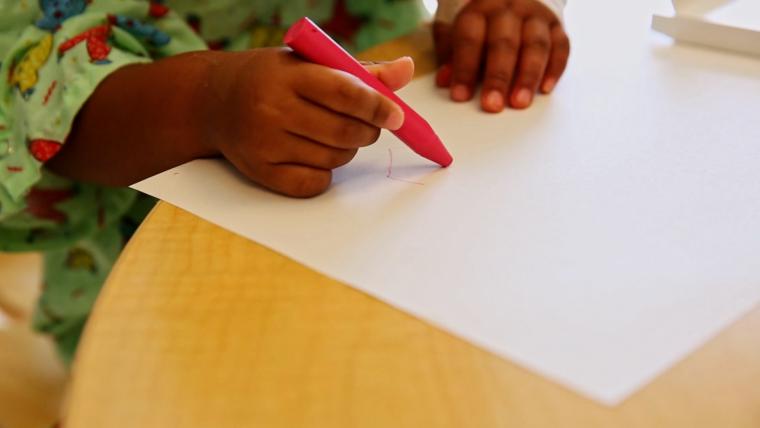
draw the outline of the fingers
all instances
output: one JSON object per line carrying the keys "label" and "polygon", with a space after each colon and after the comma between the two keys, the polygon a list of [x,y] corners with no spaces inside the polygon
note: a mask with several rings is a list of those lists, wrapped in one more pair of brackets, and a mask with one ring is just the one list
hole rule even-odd
{"label": "fingers", "polygon": [[520,49],[522,22],[521,18],[509,11],[505,11],[491,16],[488,21],[487,48],[487,59],[485,73],[483,79],[483,87],[481,97],[481,103],[484,110],[490,112],[501,112],[505,106],[509,90],[512,84],[514,70]]}
{"label": "fingers", "polygon": [[436,85],[441,88],[445,88],[451,86],[452,70],[452,65],[447,63],[442,65],[438,70],[436,74]]}
{"label": "fingers", "polygon": [[453,26],[451,24],[438,21],[435,21],[432,28],[435,47],[436,58],[439,65],[441,65],[449,62],[451,58],[452,47],[451,44],[451,34]]}
{"label": "fingers", "polygon": [[452,76],[450,96],[453,101],[466,101],[471,99],[477,79],[479,74],[484,41],[485,41],[487,24],[485,16],[481,13],[464,11],[457,18],[454,25],[454,32],[452,66]]}
{"label": "fingers", "polygon": [[551,37],[549,23],[545,20],[538,18],[531,18],[524,22],[522,30],[522,46],[517,73],[510,101],[513,108],[527,108],[532,102],[539,85],[543,79],[548,62],[551,49]]}
{"label": "fingers", "polygon": [[356,154],[358,149],[335,149],[297,135],[291,134],[286,134],[278,142],[277,150],[271,151],[269,155],[271,164],[295,164],[319,169],[330,170],[344,166],[352,160]]}
{"label": "fingers", "polygon": [[562,75],[567,65],[570,52],[570,42],[561,24],[554,24],[551,29],[551,53],[544,78],[541,87],[542,92],[546,94],[551,93]]}
{"label": "fingers", "polygon": [[477,79],[482,78],[483,88],[480,99],[483,110],[490,112],[500,112],[508,105],[515,108],[525,108],[531,105],[537,92],[549,93],[553,90],[567,66],[570,49],[569,40],[560,22],[552,11],[542,3],[531,0],[472,0],[459,14],[453,25],[434,23],[433,30],[436,46],[436,53],[440,66],[436,75],[436,85],[440,87],[450,87],[450,98],[456,101],[467,101],[473,96]]}
{"label": "fingers", "polygon": [[304,101],[296,106],[292,106],[288,122],[284,122],[284,128],[292,133],[335,149],[354,149],[370,145],[376,141],[380,134],[380,128],[368,124],[364,122],[345,115],[333,112],[308,101]]}
{"label": "fingers", "polygon": [[451,42],[452,24],[437,21],[433,23],[433,36],[435,43],[435,47],[437,62],[440,66],[436,74],[436,85],[439,87],[449,87],[451,83],[452,69],[450,62],[452,49]]}
{"label": "fingers", "polygon": [[313,103],[320,105],[335,112],[349,116],[373,126],[393,130],[400,128],[403,123],[404,117],[403,110],[395,103],[370,87],[357,78],[347,73],[312,64],[307,64],[308,69],[302,76],[306,76],[294,85],[298,95]]}
{"label": "fingers", "polygon": [[383,84],[393,91],[397,91],[407,85],[412,79],[414,75],[414,62],[410,56],[402,57],[390,62],[376,63],[365,66],[369,72],[376,76]]}
{"label": "fingers", "polygon": [[273,191],[287,196],[299,198],[306,198],[316,196],[324,192],[328,189],[332,179],[332,171],[328,169],[320,169],[307,166],[292,164],[268,164],[250,171],[250,174],[243,172],[251,179],[257,183]]}

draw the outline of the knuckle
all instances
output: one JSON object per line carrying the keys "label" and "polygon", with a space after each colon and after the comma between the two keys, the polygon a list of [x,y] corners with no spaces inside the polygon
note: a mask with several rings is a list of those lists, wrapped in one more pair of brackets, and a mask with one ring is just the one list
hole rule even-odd
{"label": "knuckle", "polygon": [[377,128],[369,126],[357,121],[349,120],[345,120],[336,130],[334,143],[339,146],[344,147],[364,146],[370,144],[375,135],[375,131]]}
{"label": "knuckle", "polygon": [[460,12],[455,23],[455,29],[459,32],[464,32],[473,27],[473,24],[477,24],[481,21],[483,17],[482,13],[478,10],[473,8],[466,8]]}
{"label": "knuckle", "polygon": [[484,80],[492,86],[496,86],[505,87],[511,83],[512,79],[512,71],[502,68],[497,68],[487,71]]}
{"label": "knuckle", "polygon": [[469,50],[477,48],[483,41],[475,34],[470,31],[465,31],[456,39],[455,44],[458,49],[463,50]]}
{"label": "knuckle", "polygon": [[568,36],[563,27],[561,23],[557,23],[552,26],[550,30],[550,34],[553,45],[564,48],[569,49],[570,47],[570,41]]}
{"label": "knuckle", "polygon": [[529,70],[524,70],[521,74],[520,80],[525,84],[532,85],[538,82],[541,73],[536,69],[531,69]]}
{"label": "knuckle", "polygon": [[353,79],[342,79],[341,84],[338,85],[337,92],[338,97],[345,103],[348,105],[352,105],[356,103],[360,98],[362,92],[362,88],[357,85]]}
{"label": "knuckle", "polygon": [[331,181],[331,171],[303,170],[298,170],[289,177],[287,189],[284,192],[293,197],[306,198],[313,197],[325,192],[329,186]]}
{"label": "knuckle", "polygon": [[348,150],[344,150],[339,153],[334,155],[331,160],[331,168],[337,168],[347,164],[353,159],[358,151],[357,149],[350,149]]}
{"label": "knuckle", "polygon": [[526,48],[547,52],[548,52],[551,47],[551,42],[549,38],[542,36],[535,36],[526,40]]}
{"label": "knuckle", "polygon": [[517,52],[520,47],[520,42],[519,38],[512,36],[505,36],[496,38],[489,41],[489,48],[501,52],[506,52],[510,53]]}
{"label": "knuckle", "polygon": [[463,12],[460,16],[455,25],[455,33],[456,35],[455,42],[458,46],[467,47],[480,44],[482,41],[483,35],[481,22],[483,18],[481,14],[476,12]]}
{"label": "knuckle", "polygon": [[390,109],[388,105],[378,96],[373,97],[371,102],[368,105],[370,111],[368,116],[370,123],[379,125],[385,122],[390,114]]}
{"label": "knuckle", "polygon": [[475,72],[468,70],[460,70],[453,73],[453,81],[456,82],[466,84],[473,84],[475,80]]}
{"label": "knuckle", "polygon": [[256,101],[251,107],[252,111],[252,115],[258,119],[266,122],[270,122],[281,119],[283,116],[280,108],[270,103],[260,101]]}
{"label": "knuckle", "polygon": [[558,40],[554,42],[554,49],[562,53],[569,54],[571,47],[569,39],[567,37],[563,37]]}
{"label": "knuckle", "polygon": [[359,146],[364,147],[373,144],[379,137],[380,133],[380,129],[373,126],[359,125],[360,130],[357,133],[356,139],[353,142],[352,146]]}
{"label": "knuckle", "polygon": [[375,143],[379,138],[381,134],[381,129],[379,128],[372,128],[371,131],[369,141],[370,145],[371,144]]}

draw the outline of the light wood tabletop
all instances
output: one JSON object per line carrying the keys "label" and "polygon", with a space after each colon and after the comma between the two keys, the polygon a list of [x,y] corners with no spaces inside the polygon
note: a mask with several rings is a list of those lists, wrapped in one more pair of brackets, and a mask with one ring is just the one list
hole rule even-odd
{"label": "light wood tabletop", "polygon": [[[118,262],[94,310],[75,364],[65,427],[69,428],[264,427],[384,427],[585,427],[690,427],[760,428],[760,307],[754,310],[617,407],[607,408],[338,282],[313,271],[269,249],[235,235],[168,204],[160,203],[141,227]],[[433,70],[431,40],[425,31],[365,53],[364,58],[385,59],[408,53],[416,59],[419,74]]]}

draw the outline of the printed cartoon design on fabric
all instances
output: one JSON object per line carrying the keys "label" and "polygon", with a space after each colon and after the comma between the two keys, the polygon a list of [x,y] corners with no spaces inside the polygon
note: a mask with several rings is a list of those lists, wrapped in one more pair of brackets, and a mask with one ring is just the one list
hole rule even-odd
{"label": "printed cartoon design on fabric", "polygon": [[9,156],[12,151],[11,147],[10,138],[4,135],[6,130],[7,130],[7,126],[0,121],[0,161]]}
{"label": "printed cartoon design on fabric", "polygon": [[38,72],[47,61],[52,50],[53,42],[53,36],[48,34],[37,43],[30,46],[27,51],[22,51],[18,57],[20,59],[17,63],[14,61],[9,69],[9,78],[10,84],[15,86],[24,98],[28,99],[34,91],[39,79]]}
{"label": "printed cartoon design on fabric", "polygon": [[[192,13],[188,13],[185,17],[185,21],[188,26],[192,29],[195,34],[202,35],[202,19],[199,15]],[[206,44],[210,50],[224,50],[229,46],[230,42],[230,38],[224,38],[217,40],[206,40]]]}
{"label": "printed cartoon design on fabric", "polygon": [[87,270],[93,273],[97,273],[97,266],[93,254],[89,251],[83,248],[75,247],[68,251],[66,258],[65,264],[68,269],[75,270]]}
{"label": "printed cartoon design on fabric", "polygon": [[[55,329],[56,325],[65,322],[64,318],[53,310],[48,303],[43,300],[39,300],[37,307],[38,317],[42,317],[47,320],[47,324],[38,323],[36,324],[41,324],[34,327],[44,333]],[[50,288],[46,280],[42,285],[41,290],[43,294]]]}
{"label": "printed cartoon design on fabric", "polygon": [[62,224],[66,222],[68,218],[65,213],[57,208],[58,204],[68,200],[75,196],[75,192],[71,189],[66,188],[60,189],[45,189],[33,187],[26,196],[27,212],[37,218],[51,221],[57,224]]}
{"label": "printed cartoon design on fabric", "polygon": [[202,22],[201,17],[194,13],[190,13],[185,16],[185,21],[190,28],[197,34],[201,34],[201,28]]}
{"label": "printed cartoon design on fabric", "polygon": [[30,141],[28,147],[30,152],[37,161],[44,163],[49,160],[59,152],[62,146],[62,143],[57,141],[46,139],[35,139]]}
{"label": "printed cartoon design on fabric", "polygon": [[65,20],[75,15],[81,14],[85,9],[89,1],[85,0],[40,0],[39,5],[44,15],[44,17],[37,21],[36,25],[40,28],[54,32],[58,29]]}
{"label": "printed cartoon design on fabric", "polygon": [[262,25],[254,28],[251,33],[251,37],[249,47],[252,48],[274,47],[282,45],[286,29],[274,26],[266,26]]}
{"label": "printed cartoon design on fabric", "polygon": [[154,0],[150,2],[149,15],[154,18],[161,18],[165,16],[169,12],[169,8],[164,4],[165,2],[161,0]]}
{"label": "printed cartoon design on fabric", "polygon": [[167,45],[171,39],[169,35],[161,31],[156,27],[133,18],[120,15],[108,15],[109,23],[123,29],[133,35],[142,38],[152,45],[158,47]]}
{"label": "printed cartoon design on fabric", "polygon": [[359,31],[361,27],[366,21],[350,13],[347,8],[345,0],[339,0],[335,2],[333,15],[331,20],[322,24],[322,28],[328,33],[343,40],[351,40],[355,34]]}
{"label": "printed cartoon design on fabric", "polygon": [[107,58],[112,48],[107,43],[111,33],[111,24],[107,23],[87,30],[60,44],[58,50],[58,61],[60,61],[64,54],[82,42],[86,42],[87,51],[91,61],[96,64],[108,64],[111,62]]}

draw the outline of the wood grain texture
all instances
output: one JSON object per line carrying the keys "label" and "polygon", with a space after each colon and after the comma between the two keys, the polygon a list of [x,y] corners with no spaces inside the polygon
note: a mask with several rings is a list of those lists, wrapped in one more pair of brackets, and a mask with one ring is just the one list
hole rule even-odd
{"label": "wood grain texture", "polygon": [[[160,202],[129,245],[114,270],[92,316],[75,367],[66,428],[175,427],[386,427],[585,427],[690,427],[760,428],[760,307],[616,408],[606,408],[327,277],[318,274],[269,249],[228,232],[168,204]],[[369,54],[384,59],[411,52],[427,58],[419,72],[431,71],[429,38],[419,34]]]}

